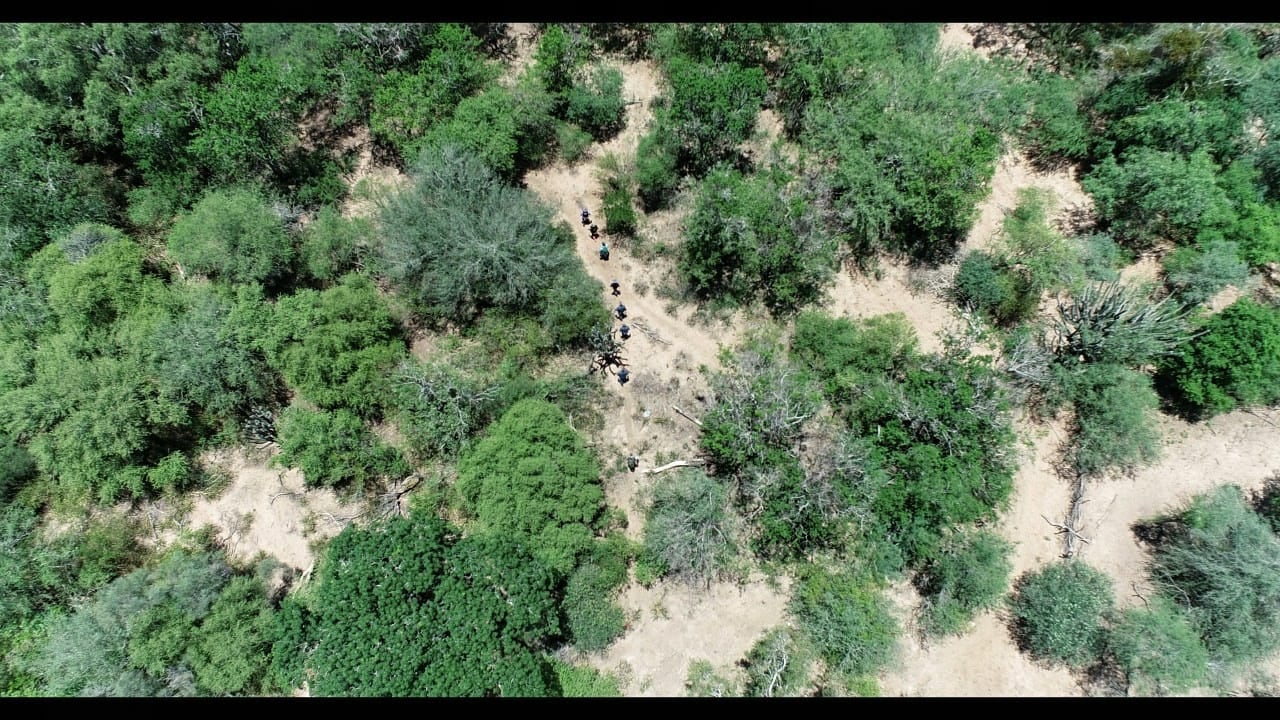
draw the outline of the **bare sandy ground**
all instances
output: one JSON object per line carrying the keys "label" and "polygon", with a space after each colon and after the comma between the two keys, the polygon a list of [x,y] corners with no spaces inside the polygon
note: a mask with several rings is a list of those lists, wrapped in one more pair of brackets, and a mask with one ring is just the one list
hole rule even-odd
{"label": "bare sandy ground", "polygon": [[192,529],[213,525],[232,560],[249,562],[262,553],[266,553],[299,571],[309,571],[315,559],[314,547],[340,532],[349,517],[359,512],[357,508],[341,503],[331,489],[306,489],[300,470],[270,467],[268,463],[271,453],[236,449],[206,453],[200,461],[223,469],[233,477],[229,485],[214,497],[198,496],[182,524]]}

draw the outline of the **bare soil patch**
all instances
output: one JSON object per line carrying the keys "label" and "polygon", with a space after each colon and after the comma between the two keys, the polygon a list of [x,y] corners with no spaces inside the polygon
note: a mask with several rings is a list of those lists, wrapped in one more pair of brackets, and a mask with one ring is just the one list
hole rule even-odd
{"label": "bare soil patch", "polygon": [[314,547],[338,533],[360,509],[352,504],[341,502],[331,489],[306,489],[301,470],[270,467],[269,460],[274,453],[264,452],[256,453],[243,448],[206,453],[200,461],[222,469],[231,475],[233,481],[215,497],[198,496],[181,524],[192,529],[210,525],[214,526],[231,559],[247,563],[261,554],[266,554],[299,571],[309,571],[315,559]]}

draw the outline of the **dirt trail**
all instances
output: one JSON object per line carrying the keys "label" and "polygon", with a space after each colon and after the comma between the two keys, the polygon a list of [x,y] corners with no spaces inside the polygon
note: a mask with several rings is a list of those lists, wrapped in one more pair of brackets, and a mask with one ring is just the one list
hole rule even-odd
{"label": "dirt trail", "polygon": [[[607,235],[601,238],[612,246],[609,261],[599,259],[599,243],[580,222],[580,210],[587,208],[597,224],[604,225],[600,208],[602,187],[596,168],[599,159],[610,153],[629,164],[651,118],[649,102],[661,92],[661,76],[652,62],[617,63],[624,76],[623,92],[628,101],[625,129],[609,142],[593,144],[573,165],[562,162],[526,174],[526,186],[554,208],[560,218],[572,225],[577,238],[576,249],[588,272],[605,286],[604,300],[611,308],[621,302],[627,307],[626,322],[634,328],[624,353],[632,379],[623,387],[611,376],[601,379],[617,403],[606,419],[599,446],[606,468],[605,488],[610,504],[624,510],[629,516],[628,534],[638,540],[643,529],[637,494],[658,478],[642,472],[668,460],[693,458],[697,452],[698,427],[672,409],[673,403],[698,418],[704,408],[697,396],[705,396],[705,383],[698,367],[717,368],[720,345],[733,346],[741,335],[742,319],[718,329],[691,324],[692,308],[682,306],[669,313],[665,301],[652,292],[637,293],[637,284],[658,286],[667,268],[641,261]],[[683,696],[689,661],[703,658],[718,666],[729,665],[744,656],[765,630],[781,622],[786,594],[759,578],[743,584],[715,583],[707,590],[664,581],[649,588],[633,585],[624,590],[619,602],[632,620],[628,632],[604,652],[585,658],[598,669],[620,675],[628,696]],[[650,241],[676,242],[680,212],[668,211],[646,219],[642,231]],[[633,452],[641,459],[640,471],[632,474],[610,462]],[[620,297],[612,297],[607,285],[615,278],[620,284]]]}

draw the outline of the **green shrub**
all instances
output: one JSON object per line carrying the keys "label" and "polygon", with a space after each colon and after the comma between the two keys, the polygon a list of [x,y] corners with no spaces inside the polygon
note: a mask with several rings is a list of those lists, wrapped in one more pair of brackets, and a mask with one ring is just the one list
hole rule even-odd
{"label": "green shrub", "polygon": [[466,509],[484,529],[523,542],[535,556],[557,571],[567,575],[591,547],[593,535],[605,509],[598,462],[571,426],[562,411],[545,400],[530,398],[514,403],[459,460],[457,485]]}
{"label": "green shrub", "polygon": [[553,211],[528,191],[508,186],[477,157],[456,147],[427,150],[413,168],[413,185],[389,198],[380,215],[382,240],[379,255],[382,267],[396,289],[430,319],[470,325],[486,310],[495,309],[536,316],[544,306],[548,292],[568,269],[582,265],[573,252],[574,235],[566,223],[553,223]]}
{"label": "green shrub", "polygon": [[1251,266],[1257,268],[1275,262],[1280,262],[1280,208],[1273,204],[1245,201],[1236,226],[1230,236],[1238,241],[1241,251],[1241,257]]}
{"label": "green shrub", "polygon": [[589,133],[595,141],[602,142],[611,138],[621,130],[625,122],[626,101],[622,94],[623,76],[616,67],[601,65],[591,69],[583,82],[575,83],[566,93],[565,119]]}
{"label": "green shrub", "polygon": [[1056,381],[1075,406],[1075,425],[1070,443],[1069,457],[1074,469],[1085,476],[1096,477],[1111,470],[1130,471],[1155,460],[1159,456],[1160,436],[1155,423],[1155,411],[1160,401],[1151,386],[1151,378],[1144,373],[1121,366],[1108,364],[1078,364],[1075,369],[1059,366],[1055,369]]}
{"label": "green shrub", "polygon": [[817,311],[803,313],[797,317],[791,343],[792,356],[798,358],[824,381],[827,395],[832,401],[841,402],[851,399],[852,386],[867,374],[894,374],[907,368],[917,355],[918,343],[914,328],[903,313],[890,313],[856,320],[845,317],[833,317]]}
{"label": "green shrub", "polygon": [[1016,582],[1011,604],[1015,636],[1023,649],[1036,657],[1076,668],[1084,668],[1101,659],[1104,648],[1106,623],[1114,605],[1114,595],[1110,579],[1103,573],[1078,560],[1058,560],[1037,570],[1027,572]]}
{"label": "green shrub", "polygon": [[1238,245],[1233,241],[1212,242],[1203,248],[1184,247],[1176,249],[1164,258],[1164,279],[1172,294],[1185,305],[1197,305],[1207,300],[1227,285],[1239,285],[1249,276],[1248,266],[1241,260]]}
{"label": "green shrub", "polygon": [[1056,73],[1033,68],[1033,81],[1028,83],[1030,90],[1030,110],[1026,125],[1021,130],[1021,134],[1036,156],[1044,158],[1064,158],[1072,160],[1083,160],[1088,156],[1091,136],[1088,118],[1079,110],[1085,89],[1079,81]]}
{"label": "green shrub", "polygon": [[567,163],[574,163],[581,159],[593,141],[591,135],[576,125],[565,122],[557,123],[556,138],[556,143],[560,153],[560,157]]}
{"label": "green shrub", "polygon": [[1011,270],[998,259],[983,251],[974,251],[966,256],[959,267],[954,282],[953,293],[959,303],[971,306],[1002,325],[1012,324],[1024,318],[1034,311],[1039,298],[1025,279]]}
{"label": "green shrub", "polygon": [[604,650],[625,631],[626,619],[623,609],[611,598],[619,583],[606,571],[594,563],[588,563],[574,570],[567,583],[563,605],[565,613],[568,632],[575,647],[586,652],[596,652]]}
{"label": "green shrub", "polygon": [[331,206],[324,206],[317,215],[301,232],[300,254],[303,265],[311,276],[325,282],[334,281],[355,268],[361,261],[373,237],[373,228],[366,218],[345,218]]}
{"label": "green shrub", "polygon": [[397,449],[380,442],[359,417],[343,409],[332,411],[313,411],[292,405],[283,412],[277,425],[281,451],[276,460],[279,464],[302,469],[306,484],[313,487],[320,486],[354,485],[358,490],[372,480],[385,477],[401,478],[412,471]]}
{"label": "green shrub", "polygon": [[252,577],[237,577],[228,582],[195,633],[189,655],[192,671],[199,686],[212,695],[249,695],[258,693],[267,672],[274,611],[267,601],[265,589],[259,579]]}
{"label": "green shrub", "polygon": [[308,400],[326,409],[344,408],[365,417],[376,417],[381,413],[387,391],[387,374],[407,352],[402,327],[391,314],[373,282],[366,276],[352,273],[343,277],[339,284],[322,291],[303,290],[279,300],[274,307],[268,326],[260,343],[273,367]]}
{"label": "green shrub", "polygon": [[1135,258],[1133,252],[1113,240],[1109,235],[1102,233],[1095,233],[1077,238],[1081,249],[1080,253],[1083,275],[1086,280],[1098,282],[1113,282],[1119,279],[1119,269],[1132,263]]}
{"label": "green shrub", "polygon": [[1260,489],[1256,491],[1252,499],[1255,511],[1269,523],[1274,531],[1280,534],[1280,472],[1266,479]]}
{"label": "green shrub", "polygon": [[1203,333],[1186,344],[1178,355],[1168,358],[1161,364],[1157,378],[1159,388],[1185,414],[1194,418],[1206,418],[1242,406],[1271,404],[1280,399],[1280,311],[1247,298],[1242,298],[1214,316],[1205,324]]}
{"label": "green shrub", "polygon": [[787,314],[815,301],[835,270],[836,241],[825,233],[807,232],[808,200],[789,189],[790,175],[778,168],[768,168],[746,177],[734,169],[722,167],[712,171],[701,183],[693,212],[684,223],[685,241],[678,266],[693,293],[701,300],[733,306],[747,303],[759,297],[773,314]]}
{"label": "green shrub", "polygon": [[1130,686],[1136,694],[1172,695],[1185,692],[1200,683],[1208,674],[1209,654],[1191,622],[1171,601],[1162,596],[1155,596],[1147,606],[1123,611],[1108,635],[1108,644],[1111,652],[1127,674]]}
{"label": "green shrub", "polygon": [[400,429],[417,455],[423,459],[435,457],[453,458],[470,443],[472,437],[492,420],[498,405],[496,385],[486,385],[446,361],[425,362],[407,359],[392,375],[393,394],[391,401]]}
{"label": "green shrub", "polygon": [[602,673],[589,666],[572,665],[554,658],[551,663],[560,687],[562,696],[568,698],[611,697],[622,697],[622,693],[617,679],[611,675]]}
{"label": "green shrub", "polygon": [[629,236],[635,233],[637,225],[637,216],[633,203],[635,182],[631,176],[621,172],[614,171],[605,173],[604,182],[604,194],[602,200],[602,210],[605,221],[605,232],[619,236]]}
{"label": "green shrub", "polygon": [[821,397],[806,374],[797,371],[778,350],[763,341],[742,349],[726,360],[724,371],[713,374],[709,380],[715,403],[703,416],[701,442],[720,472],[734,473],[753,466],[768,466],[768,456],[775,450],[790,451],[801,435],[800,420],[816,414]]}
{"label": "green shrub", "polygon": [[37,471],[35,458],[23,447],[15,443],[9,438],[4,438],[0,443],[0,509],[12,501],[17,492],[35,476]]}
{"label": "green shrub", "polygon": [[1169,536],[1156,545],[1150,568],[1151,580],[1166,596],[1187,612],[1214,661],[1235,663],[1269,657],[1280,645],[1280,541],[1266,520],[1255,512],[1238,486],[1225,485],[1195,498],[1176,516]]}
{"label": "green shrub", "polygon": [[698,179],[714,166],[733,157],[739,144],[748,140],[755,127],[757,116],[767,88],[764,70],[757,66],[739,66],[733,63],[703,63],[684,57],[674,57],[667,62],[664,69],[669,86],[668,109],[664,114],[677,145],[677,169]]}
{"label": "green shrub", "polygon": [[1229,198],[1217,181],[1221,169],[1205,149],[1199,148],[1190,153],[1144,147],[1135,147],[1125,151],[1118,160],[1109,154],[1082,181],[1083,187],[1093,196],[1099,218],[1117,239],[1137,249],[1147,248],[1158,239],[1171,240],[1179,244],[1189,244],[1203,234],[1224,231],[1236,222],[1236,215]]}
{"label": "green shrub", "polygon": [[604,294],[604,285],[589,275],[579,264],[562,270],[560,279],[547,293],[541,317],[543,327],[551,343],[559,350],[585,348],[593,330],[601,326],[610,327],[610,310],[602,301]]}
{"label": "green shrub", "polygon": [[718,670],[711,662],[704,659],[695,659],[690,662],[685,683],[687,697],[735,697],[740,695],[739,680],[735,674],[724,673]]}
{"label": "green shrub", "polygon": [[352,524],[330,542],[317,568],[314,590],[314,645],[306,664],[308,684],[313,696],[399,697],[543,697],[555,694],[555,679],[544,649],[561,634],[556,594],[561,577],[530,554],[527,542],[505,533],[463,533],[432,516],[409,517],[395,517],[365,529]]}
{"label": "green shrub", "polygon": [[894,481],[881,486],[873,506],[880,532],[886,533],[912,565],[931,556],[941,540],[944,527],[991,519],[1006,507],[1013,486],[1015,437],[1009,415],[1009,402],[989,363],[977,357],[960,361],[928,356],[898,376],[866,379],[847,413],[854,432],[873,440],[878,461]]}
{"label": "green shrub", "polygon": [[213,190],[202,198],[189,213],[181,217],[174,225],[169,235],[168,245],[175,258],[190,272],[208,274],[230,282],[264,282],[277,279],[288,272],[293,258],[292,242],[286,233],[284,223],[261,194],[253,188]]}
{"label": "green shrub", "polygon": [[961,634],[979,612],[996,607],[1007,593],[1012,565],[1010,557],[1013,545],[989,530],[968,530],[949,535],[936,553],[928,559],[916,578],[916,583],[925,601],[922,607],[924,619],[922,624],[927,634],[940,636]]}
{"label": "green shrub", "polygon": [[645,512],[644,547],[647,554],[659,560],[666,573],[688,581],[701,581],[708,585],[727,569],[736,552],[736,519],[730,511],[728,493],[724,485],[699,470],[681,470],[660,478],[650,489]]}
{"label": "green shrub", "polygon": [[640,139],[635,158],[635,178],[638,196],[645,212],[651,212],[667,207],[677,191],[681,177],[678,171],[679,149],[678,141],[672,129],[662,119],[662,111],[658,110],[650,130]]}
{"label": "green shrub", "polygon": [[874,675],[889,665],[896,657],[900,626],[891,609],[892,605],[879,588],[866,577],[855,573],[832,574],[810,565],[806,570],[793,591],[790,607],[802,632],[810,640],[830,671],[847,681],[868,675]]}
{"label": "green shrub", "polygon": [[748,697],[784,697],[805,695],[810,688],[810,674],[813,658],[812,648],[808,647],[796,631],[786,626],[779,626],[770,630],[756,642],[741,663],[745,668],[747,677],[743,694]]}

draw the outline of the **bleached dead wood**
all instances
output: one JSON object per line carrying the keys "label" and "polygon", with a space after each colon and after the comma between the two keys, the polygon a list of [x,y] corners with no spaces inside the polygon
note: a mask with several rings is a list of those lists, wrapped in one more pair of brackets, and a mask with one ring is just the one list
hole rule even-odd
{"label": "bleached dead wood", "polygon": [[700,466],[704,465],[706,461],[702,459],[695,459],[693,460],[686,460],[674,461],[660,467],[644,471],[644,474],[655,474],[679,467],[694,466]]}
{"label": "bleached dead wood", "polygon": [[700,427],[702,427],[702,423],[697,419],[693,417],[687,413],[677,406],[673,404],[672,407],[676,412]]}

